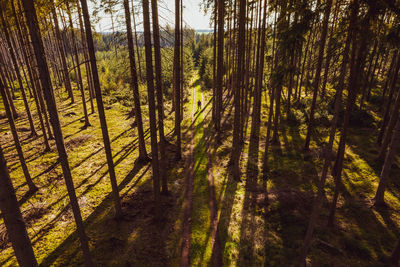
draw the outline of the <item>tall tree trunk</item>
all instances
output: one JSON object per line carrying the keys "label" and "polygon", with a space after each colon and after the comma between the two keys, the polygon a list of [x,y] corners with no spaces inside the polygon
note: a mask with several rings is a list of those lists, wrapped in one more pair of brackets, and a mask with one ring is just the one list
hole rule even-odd
{"label": "tall tree trunk", "polygon": [[64,84],[66,88],[67,94],[68,92],[68,97],[71,98],[71,104],[74,103],[74,95],[73,95],[71,83],[67,65],[65,52],[64,47],[62,43],[62,39],[60,31],[59,26],[58,20],[54,3],[53,2],[53,6],[51,10],[55,27],[56,34],[58,47],[59,47],[60,55],[62,66],[62,71],[64,80]]}
{"label": "tall tree trunk", "polygon": [[400,119],[397,119],[396,125],[392,136],[389,149],[387,153],[386,154],[385,160],[380,176],[380,180],[378,188],[375,197],[375,205],[377,206],[381,206],[385,204],[384,200],[384,196],[385,190],[387,186],[392,165],[395,160],[396,155],[398,146],[400,142]]}
{"label": "tall tree trunk", "polygon": [[[359,74],[364,67],[365,61],[365,53],[367,46],[367,38],[365,34],[360,36],[360,40],[357,40],[357,34],[353,30],[353,35],[351,56],[350,73],[348,89],[348,95],[344,120],[335,163],[332,171],[335,181],[335,190],[339,190],[334,194],[339,194],[340,190],[342,170],[347,136],[350,124],[350,119],[360,86],[360,79]],[[375,9],[371,6],[364,18],[360,23],[361,27],[359,32],[368,32],[370,21],[375,15]],[[336,208],[337,196],[333,201],[332,205]]]}
{"label": "tall tree trunk", "polygon": [[[265,48],[266,43],[265,40],[266,31],[267,1],[264,2],[261,30],[257,29],[261,32],[260,40],[257,44],[261,46],[259,49],[260,50],[257,54],[258,58],[257,61],[258,63],[256,67],[256,73],[255,88],[253,104],[252,120],[251,131],[251,138],[258,138],[259,134],[260,123],[261,107],[262,88],[264,68]],[[261,6],[260,11],[261,13]]]}
{"label": "tall tree trunk", "polygon": [[244,84],[243,77],[243,66],[245,50],[245,31],[246,9],[246,0],[239,0],[239,29],[238,34],[237,57],[237,73],[235,82],[234,93],[234,118],[233,141],[232,148],[230,160],[230,164],[232,171],[233,176],[236,180],[240,180],[240,170],[239,161],[242,147],[240,138],[241,130],[241,108],[241,89]]}
{"label": "tall tree trunk", "polygon": [[[378,159],[383,160],[392,135],[392,132],[395,126],[400,111],[400,90],[398,90],[399,92],[398,92],[396,100],[393,107],[392,113],[389,120],[388,121],[388,125],[384,135],[380,149],[378,156]],[[398,75],[400,68],[400,55],[399,53],[399,58],[394,71],[394,76],[392,80],[391,87],[391,88],[395,88],[396,86],[396,80],[398,80],[394,77],[398,76]],[[390,103],[389,101],[387,109],[389,110],[391,105],[391,101]]]}
{"label": "tall tree trunk", "polygon": [[[33,267],[38,266],[26,228],[19,206],[13,185],[9,175],[2,149],[0,148],[0,207],[9,238],[19,265],[23,267]],[[3,87],[3,83],[0,86]]]}
{"label": "tall tree trunk", "polygon": [[35,7],[33,1],[27,0],[22,0],[25,15],[31,39],[33,44],[34,52],[38,67],[40,78],[42,85],[43,92],[45,96],[48,111],[50,115],[50,121],[52,125],[55,137],[56,144],[59,156],[59,160],[61,164],[68,193],[77,228],[78,236],[79,236],[86,266],[93,266],[88,244],[88,240],[84,230],[84,227],[78,202],[75,192],[74,186],[68,160],[68,156],[65,147],[60,123],[57,111],[57,108],[55,100],[53,96],[50,76],[45,56],[44,55],[44,50]]}
{"label": "tall tree trunk", "polygon": [[222,103],[223,81],[223,76],[224,72],[223,68],[224,60],[223,56],[224,52],[224,29],[225,9],[224,0],[217,0],[217,11],[218,21],[217,44],[217,72],[216,89],[215,121],[215,128],[218,134],[221,129],[221,119]]}
{"label": "tall tree trunk", "polygon": [[25,158],[23,152],[18,135],[15,124],[13,116],[10,108],[9,101],[6,94],[5,90],[5,86],[1,79],[0,80],[0,91],[5,109],[7,118],[9,123],[17,152],[18,156],[24,175],[26,181],[30,191],[34,192],[38,189],[34,183],[32,179],[26,164]]}
{"label": "tall tree trunk", "polygon": [[112,188],[112,192],[114,201],[114,205],[116,212],[116,217],[118,218],[122,216],[122,211],[119,194],[118,184],[116,179],[111,147],[107,124],[105,114],[103,101],[101,93],[100,83],[99,79],[95,53],[94,43],[92,35],[92,30],[89,15],[88,8],[86,0],[80,0],[84,19],[85,28],[86,36],[86,40],[88,47],[91,66],[92,72],[93,82],[95,91],[99,117],[102,131],[103,139],[109,171],[110,180]]}
{"label": "tall tree trunk", "polygon": [[162,190],[163,194],[168,194],[168,188],[166,172],[166,155],[165,146],[164,125],[163,121],[164,117],[163,102],[163,94],[162,73],[161,54],[160,37],[158,17],[158,11],[157,0],[151,0],[152,17],[153,27],[154,53],[155,62],[156,86],[157,99],[158,121],[158,127],[160,139],[160,154],[161,158],[159,163],[160,169],[160,175],[162,182]]}
{"label": "tall tree trunk", "polygon": [[327,0],[324,14],[324,18],[322,31],[321,36],[319,47],[319,53],[314,81],[313,88],[314,86],[314,91],[310,111],[309,120],[307,129],[307,133],[305,141],[304,150],[307,151],[309,150],[309,146],[314,125],[314,115],[315,111],[318,92],[320,83],[320,79],[325,47],[326,39],[328,28],[329,17],[331,12],[332,0]]}
{"label": "tall tree trunk", "polygon": [[[283,47],[282,40],[278,39],[277,42],[277,50],[275,54],[273,75],[272,84],[274,88],[275,97],[274,95],[275,102],[274,123],[273,129],[272,144],[279,144],[279,131],[280,109],[282,89],[284,78],[284,74],[278,70],[283,69],[283,60],[286,54],[286,49]],[[277,34],[279,34],[284,31],[285,31],[288,26],[287,17],[286,19],[287,0],[283,0],[281,4],[281,9],[277,23]]]}
{"label": "tall tree trunk", "polygon": [[153,66],[152,61],[152,55],[151,38],[150,25],[149,4],[148,0],[142,0],[143,10],[143,17],[144,35],[145,45],[146,67],[146,73],[148,93],[149,114],[150,120],[150,129],[151,141],[152,159],[153,181],[153,186],[155,202],[155,215],[156,219],[160,219],[160,199],[159,164],[158,156],[157,137],[156,114],[154,86]]}
{"label": "tall tree trunk", "polygon": [[132,1],[132,15],[133,19],[134,33],[136,46],[138,62],[138,77],[140,80],[142,76],[141,61],[141,55],[139,47],[138,37],[136,28],[136,24],[135,13],[134,4],[133,0]]}
{"label": "tall tree trunk", "polygon": [[146,150],[144,136],[143,125],[140,102],[138,86],[138,79],[136,69],[134,50],[133,43],[131,24],[130,15],[129,4],[128,0],[124,0],[125,17],[127,28],[127,36],[128,46],[130,65],[130,70],[131,76],[130,85],[133,92],[135,109],[135,116],[137,127],[138,132],[139,148],[139,160],[144,162],[148,160],[147,152]]}
{"label": "tall tree trunk", "polygon": [[[5,80],[4,80],[5,91],[8,99],[9,99],[9,103],[12,111],[13,116],[15,119],[19,117],[19,115],[16,109],[11,92],[10,93],[10,88],[8,88]],[[4,77],[4,79],[6,79],[5,76],[6,78],[5,69],[4,72],[1,65],[0,68],[0,73],[1,77]],[[2,59],[2,55],[0,52],[0,64],[4,66],[5,66]]]}
{"label": "tall tree trunk", "polygon": [[83,107],[85,124],[84,124],[83,128],[87,128],[91,125],[89,121],[85,95],[82,78],[81,70],[78,52],[78,49],[76,41],[74,29],[73,25],[71,12],[70,10],[69,3],[66,3],[68,16],[71,30],[71,34],[73,53],[73,61],[75,58],[75,72],[77,80],[77,85],[80,91],[81,95],[81,99]]}
{"label": "tall tree trunk", "polygon": [[[49,151],[50,147],[45,127],[41,110],[42,110],[40,105],[38,93],[37,94],[38,89],[35,83],[32,72],[32,65],[29,60],[28,57],[27,53],[24,46],[30,44],[25,44],[25,40],[23,37],[21,28],[16,11],[14,1],[11,1],[11,4],[13,12],[14,17],[16,22],[17,32],[18,39],[20,40],[23,59],[25,62],[28,72],[31,87],[32,87],[33,94],[35,103],[36,106],[40,124],[43,135],[44,143],[45,147],[45,151]],[[26,79],[27,83],[28,85],[28,79],[27,81]],[[12,103],[12,101],[9,102]]]}
{"label": "tall tree trunk", "polygon": [[29,105],[27,99],[20,72],[18,65],[17,59],[12,46],[11,39],[8,29],[8,25],[6,23],[4,16],[4,12],[0,10],[0,13],[3,30],[8,47],[8,51],[11,57],[12,62],[18,81],[20,90],[21,90],[23,100],[28,119],[31,133],[30,137],[31,136],[32,136],[36,137],[37,135],[33,121]]}
{"label": "tall tree trunk", "polygon": [[93,78],[92,78],[90,65],[88,52],[87,43],[85,37],[85,33],[81,9],[79,2],[78,0],[76,4],[77,5],[79,24],[79,25],[81,33],[81,40],[83,48],[83,53],[85,62],[85,66],[87,79],[88,88],[90,97],[91,111],[92,115],[95,111],[94,110],[94,105],[93,101],[94,97]]}
{"label": "tall tree trunk", "polygon": [[173,84],[174,88],[175,110],[175,133],[177,137],[177,148],[176,157],[178,160],[181,159],[181,109],[180,107],[182,103],[180,102],[181,98],[180,82],[181,78],[180,75],[181,73],[180,68],[182,67],[180,64],[181,60],[180,59],[180,27],[181,29],[180,20],[180,0],[175,0],[175,29],[174,52],[174,80]]}
{"label": "tall tree trunk", "polygon": [[328,144],[324,152],[325,158],[318,189],[317,195],[313,202],[313,206],[303,245],[301,249],[299,265],[305,265],[307,255],[311,245],[312,237],[317,221],[319,215],[323,197],[324,195],[324,189],[328,172],[332,159],[332,151],[339,115],[344,82],[347,66],[351,40],[354,33],[354,29],[358,10],[358,0],[354,0],[352,4],[349,29],[346,41],[341,68],[341,75],[337,89],[334,107],[334,114],[331,123],[331,125]]}

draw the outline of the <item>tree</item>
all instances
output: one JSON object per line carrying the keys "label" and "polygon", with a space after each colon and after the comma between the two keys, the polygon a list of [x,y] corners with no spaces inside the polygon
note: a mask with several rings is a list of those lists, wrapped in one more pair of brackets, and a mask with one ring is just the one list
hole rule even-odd
{"label": "tree", "polygon": [[32,42],[34,53],[38,67],[39,76],[42,84],[42,88],[46,102],[47,109],[50,116],[50,120],[54,134],[60,162],[62,167],[64,178],[66,184],[69,197],[77,228],[78,236],[79,236],[86,266],[93,266],[88,244],[87,236],[86,236],[78,202],[75,192],[74,186],[68,160],[68,156],[65,148],[62,131],[58,115],[56,103],[53,95],[50,75],[46,60],[40,31],[36,13],[36,9],[33,2],[29,0],[22,0],[22,3],[27,24]]}
{"label": "tree", "polygon": [[135,117],[137,126],[139,145],[139,159],[142,161],[147,161],[148,159],[144,138],[143,125],[141,111],[139,95],[138,84],[138,78],[136,68],[134,50],[132,32],[130,16],[129,2],[128,0],[124,0],[125,20],[126,20],[128,48],[130,64],[130,71],[131,75],[130,84],[131,88],[133,91],[135,110]]}
{"label": "tree", "polygon": [[122,210],[120,201],[118,185],[116,179],[111,147],[107,124],[105,114],[103,101],[101,93],[100,83],[99,79],[97,66],[91,25],[89,15],[87,4],[87,0],[81,0],[82,13],[84,18],[85,29],[86,35],[86,40],[88,47],[90,61],[95,92],[98,111],[102,133],[108,168],[109,175],[112,188],[112,192],[116,214],[115,214],[118,219],[122,216]]}
{"label": "tree", "polygon": [[385,205],[384,199],[384,195],[387,184],[392,166],[395,160],[395,158],[397,154],[397,148],[400,142],[400,120],[398,117],[396,124],[396,125],[393,131],[392,137],[390,142],[390,146],[388,151],[386,154],[385,160],[380,176],[380,180],[377,191],[375,197],[375,205],[377,206],[381,206]]}
{"label": "tree", "polygon": [[223,87],[224,61],[223,57],[224,51],[224,27],[225,11],[224,0],[217,0],[217,8],[218,12],[217,13],[218,21],[217,44],[217,72],[216,89],[215,87],[216,92],[214,102],[215,100],[215,127],[217,132],[220,131],[221,116],[222,108],[222,95]]}
{"label": "tree", "polygon": [[68,16],[71,30],[71,35],[73,50],[74,57],[76,66],[75,67],[75,72],[77,79],[78,80],[77,85],[81,93],[81,98],[83,107],[85,123],[83,127],[84,129],[92,125],[90,123],[89,121],[87,108],[86,103],[85,93],[84,91],[82,77],[80,63],[78,53],[78,49],[76,41],[74,29],[73,25],[71,12],[70,10],[69,3],[66,3]]}
{"label": "tree", "polygon": [[158,156],[157,137],[156,114],[154,87],[154,80],[152,58],[151,36],[150,29],[150,25],[149,4],[148,0],[142,0],[143,12],[143,17],[144,35],[145,45],[146,67],[146,74],[147,84],[150,126],[151,145],[152,157],[153,182],[153,186],[155,202],[155,215],[156,219],[160,219],[160,199],[159,195],[160,190],[159,175],[159,163]]}
{"label": "tree", "polygon": [[181,98],[181,92],[180,88],[181,82],[180,83],[181,78],[181,74],[180,67],[181,69],[180,61],[181,63],[180,57],[181,53],[180,52],[180,10],[180,0],[175,0],[175,28],[174,51],[174,91],[175,125],[175,133],[177,137],[177,149],[176,156],[177,160],[181,159],[181,109],[180,107],[182,103],[180,102]]}
{"label": "tree", "polygon": [[151,0],[152,14],[153,29],[154,49],[156,85],[157,100],[158,120],[158,127],[160,139],[160,153],[161,159],[159,163],[160,167],[160,175],[162,182],[162,191],[164,194],[168,193],[168,187],[165,166],[166,157],[165,146],[164,125],[163,121],[164,117],[163,102],[163,93],[162,74],[162,70],[160,44],[160,38],[158,18],[158,8],[156,0]]}
{"label": "tree", "polygon": [[31,132],[31,136],[37,136],[30,109],[23,84],[21,74],[18,65],[17,59],[15,54],[14,51],[7,25],[4,17],[4,13],[1,9],[0,12],[1,22],[3,30],[3,31],[5,35],[8,47],[8,51],[11,57],[12,62],[18,81],[19,85],[22,95],[24,104],[28,119],[30,127]]}
{"label": "tree", "polygon": [[325,47],[327,33],[328,31],[328,25],[332,4],[332,0],[327,0],[325,9],[323,25],[319,47],[319,54],[316,68],[316,72],[314,80],[314,90],[312,102],[310,110],[309,123],[308,121],[307,133],[304,148],[305,151],[309,150],[309,146],[311,138],[311,134],[313,130],[314,116],[316,106],[316,102],[320,83],[320,79]]}
{"label": "tree", "polygon": [[60,32],[58,20],[55,7],[55,6],[54,2],[51,10],[53,18],[56,35],[58,47],[59,47],[60,57],[62,65],[61,65],[63,76],[64,83],[66,90],[68,93],[68,97],[71,98],[71,104],[74,103],[74,95],[73,95],[71,83],[69,75],[68,68],[66,60],[66,57],[63,44],[62,43],[61,33]]}
{"label": "tree", "polygon": [[234,119],[233,142],[230,160],[230,164],[229,164],[232,168],[232,172],[235,179],[239,179],[240,177],[239,161],[241,152],[241,142],[240,138],[241,132],[241,116],[240,112],[241,102],[241,89],[243,85],[243,70],[244,70],[242,62],[244,62],[245,44],[245,30],[246,8],[246,0],[239,0],[239,30],[238,37],[237,60],[238,64],[237,69],[237,73],[235,82],[234,95],[234,109],[235,107]]}
{"label": "tree", "polygon": [[13,137],[19,160],[20,161],[22,170],[23,170],[24,176],[30,191],[33,192],[37,191],[38,188],[37,188],[32,179],[26,164],[25,158],[22,149],[14,121],[14,118],[10,108],[9,101],[6,94],[5,90],[5,86],[1,79],[0,80],[0,91],[5,109],[7,118],[10,126],[12,135]]}
{"label": "tree", "polygon": [[27,231],[26,230],[25,224],[20,211],[15,191],[10,178],[1,146],[0,149],[0,208],[8,234],[18,262],[20,266],[33,267],[38,266]]}

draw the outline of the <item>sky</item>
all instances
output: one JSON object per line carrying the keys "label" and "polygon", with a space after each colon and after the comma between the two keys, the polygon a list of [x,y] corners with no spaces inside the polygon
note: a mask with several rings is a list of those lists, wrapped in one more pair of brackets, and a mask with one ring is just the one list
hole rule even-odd
{"label": "sky", "polygon": [[[210,11],[206,15],[202,6],[203,0],[183,0],[183,15],[184,25],[188,25],[189,27],[197,30],[210,29]],[[172,26],[174,25],[174,20],[175,0],[158,0],[159,18],[159,22],[162,27],[168,24]],[[107,32],[111,31],[111,19],[109,14],[101,13],[99,22],[95,23],[96,31]],[[117,12],[116,17],[117,22],[115,24],[116,29],[121,31],[125,30],[124,19],[125,21],[122,2],[120,3],[116,8]],[[136,18],[137,28],[138,32],[142,30],[142,25],[141,0],[134,0],[134,5],[137,13]],[[93,10],[94,4],[89,1],[89,10]]]}

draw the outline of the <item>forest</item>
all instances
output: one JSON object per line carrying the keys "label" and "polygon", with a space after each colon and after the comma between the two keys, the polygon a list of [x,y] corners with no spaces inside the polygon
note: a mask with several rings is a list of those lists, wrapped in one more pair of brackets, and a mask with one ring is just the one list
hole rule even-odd
{"label": "forest", "polygon": [[[0,266],[353,266],[400,266],[400,0],[28,0],[0,0]],[[193,9],[209,17],[209,30],[192,28],[191,23],[200,18],[185,16]]]}

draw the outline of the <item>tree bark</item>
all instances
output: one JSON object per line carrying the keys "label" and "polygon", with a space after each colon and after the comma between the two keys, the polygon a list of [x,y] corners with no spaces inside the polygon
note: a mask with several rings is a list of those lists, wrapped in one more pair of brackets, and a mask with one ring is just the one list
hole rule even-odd
{"label": "tree bark", "polygon": [[320,79],[325,47],[327,33],[328,29],[328,25],[331,9],[332,4],[332,0],[327,0],[324,14],[324,18],[322,31],[321,36],[319,47],[319,53],[314,81],[314,90],[310,112],[309,120],[307,129],[307,133],[305,141],[304,150],[307,151],[309,150],[310,141],[314,125],[314,115],[315,111],[318,92],[320,83]]}
{"label": "tree bark", "polygon": [[51,81],[46,59],[44,55],[44,50],[36,14],[36,10],[33,2],[29,0],[22,0],[25,15],[29,30],[30,35],[33,45],[35,57],[38,65],[39,73],[43,91],[46,99],[47,109],[50,115],[50,121],[52,125],[55,137],[56,144],[59,156],[59,160],[61,164],[68,193],[77,228],[78,236],[79,236],[86,266],[93,266],[93,263],[90,254],[87,237],[85,233],[83,223],[77,198],[76,196],[68,159],[68,156],[65,147],[60,123],[57,111],[56,103],[53,97]]}
{"label": "tree bark", "polygon": [[157,220],[160,219],[160,193],[159,170],[158,150],[157,143],[157,137],[156,114],[155,100],[154,87],[154,79],[153,72],[152,55],[151,38],[150,25],[149,4],[148,0],[142,0],[143,10],[143,17],[144,35],[145,45],[146,67],[146,72],[148,95],[149,112],[150,122],[151,147],[152,153],[153,186],[155,202],[155,217]]}
{"label": "tree bark", "polygon": [[160,169],[160,175],[162,182],[162,194],[168,194],[168,188],[166,172],[165,168],[166,156],[165,146],[164,125],[163,120],[164,116],[163,103],[163,95],[161,55],[159,26],[158,17],[158,11],[157,0],[151,0],[152,17],[153,27],[154,53],[155,62],[156,86],[157,99],[158,121],[158,127],[160,139],[160,154],[161,158],[159,163]]}
{"label": "tree bark", "polygon": [[19,265],[22,267],[33,267],[38,266],[27,231],[26,230],[25,224],[20,211],[19,206],[13,185],[9,175],[2,149],[0,148],[0,207],[9,238]]}
{"label": "tree bark", "polygon": [[67,94],[68,92],[68,97],[71,98],[71,104],[74,103],[74,96],[72,90],[72,88],[67,65],[65,52],[64,47],[62,43],[62,39],[59,27],[58,19],[57,16],[54,3],[53,2],[53,6],[51,10],[55,27],[56,34],[58,47],[59,47],[60,55],[62,66],[62,71],[64,80],[64,84],[66,88]]}
{"label": "tree bark", "polygon": [[116,213],[116,218],[122,217],[122,210],[120,201],[119,192],[118,186],[116,178],[110,141],[106,119],[105,114],[103,101],[101,93],[100,83],[99,79],[97,66],[96,61],[95,51],[91,25],[89,15],[88,8],[86,0],[81,0],[81,4],[85,27],[86,36],[86,40],[88,47],[90,61],[92,72],[93,82],[95,91],[99,117],[102,131],[103,139],[106,155],[110,180],[112,188],[112,193],[114,201],[114,205]]}
{"label": "tree bark", "polygon": [[31,135],[29,136],[33,136],[36,137],[37,135],[33,121],[29,105],[27,99],[20,72],[18,65],[19,65],[11,43],[11,39],[6,22],[4,16],[4,12],[0,10],[1,22],[5,36],[6,41],[8,46],[8,51],[11,57],[12,62],[17,78],[22,95],[23,100],[28,119]]}
{"label": "tree bark", "polygon": [[181,103],[181,92],[180,87],[181,83],[180,82],[181,78],[180,75],[181,73],[180,68],[182,67],[180,64],[181,60],[180,59],[180,27],[181,29],[180,20],[180,0],[175,0],[175,30],[174,53],[174,90],[175,96],[174,94],[175,104],[175,133],[177,137],[177,147],[176,158],[177,160],[181,159],[181,107],[180,109]]}

